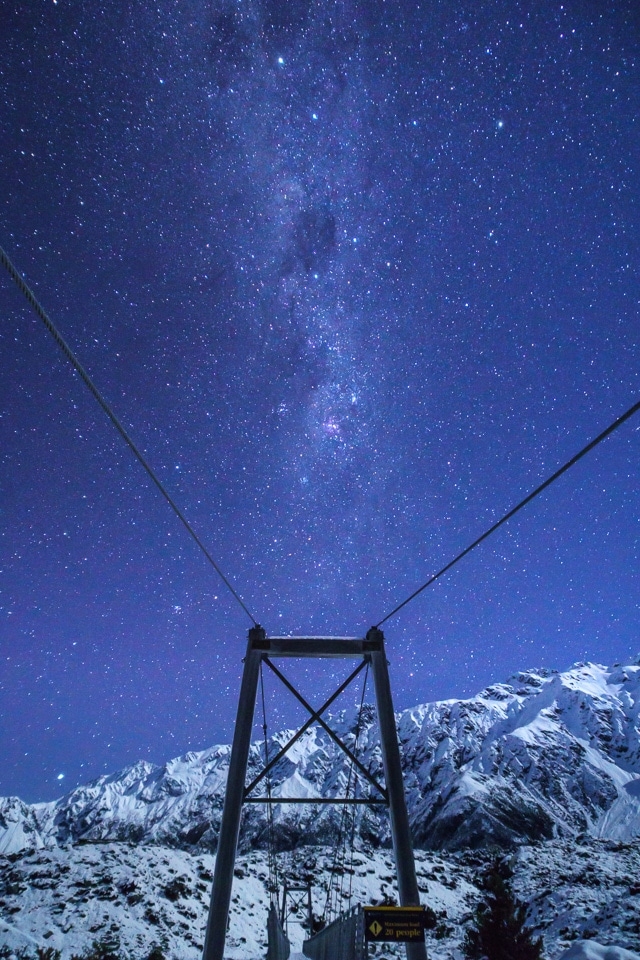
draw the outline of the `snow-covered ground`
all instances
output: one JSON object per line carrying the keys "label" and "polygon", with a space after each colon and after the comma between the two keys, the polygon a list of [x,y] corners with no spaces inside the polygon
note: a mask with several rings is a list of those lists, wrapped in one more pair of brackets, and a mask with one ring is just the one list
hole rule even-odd
{"label": "snow-covered ground", "polygon": [[616,946],[607,946],[599,944],[598,942],[586,940],[587,941],[578,941],[569,948],[562,956],[562,960],[639,960],[640,955]]}
{"label": "snow-covered ground", "polygon": [[[66,960],[99,939],[118,936],[123,954],[134,960],[145,958],[156,943],[174,960],[198,960],[201,951],[215,857],[164,847],[111,843],[83,845],[11,856],[0,861],[0,944],[34,949],[37,944],[61,949]],[[556,960],[576,941],[592,941],[590,951],[572,960],[626,960],[630,957],[594,955],[595,945],[613,946],[640,953],[640,842],[621,843],[585,837],[582,841],[547,841],[512,853],[517,895],[528,904],[531,927],[545,938],[545,957]],[[445,854],[417,851],[416,862],[422,900],[436,912],[436,927],[427,934],[428,955],[439,960],[459,960],[461,942],[479,896],[479,874],[494,854],[486,850]],[[237,858],[227,950],[228,960],[254,960],[265,955],[268,871],[265,853],[255,851]],[[352,862],[353,875],[345,874],[342,903],[376,903],[395,896],[395,868],[390,850],[356,850]],[[314,913],[322,914],[333,850],[310,846],[280,857],[280,870],[293,881],[311,877]],[[299,951],[306,932],[294,916],[288,925],[293,951]]]}

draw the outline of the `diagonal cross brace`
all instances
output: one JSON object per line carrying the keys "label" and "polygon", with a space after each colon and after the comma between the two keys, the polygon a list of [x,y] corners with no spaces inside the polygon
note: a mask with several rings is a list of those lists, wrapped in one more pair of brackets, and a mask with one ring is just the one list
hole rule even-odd
{"label": "diagonal cross brace", "polygon": [[290,690],[311,716],[314,720],[311,722],[317,722],[342,750],[361,773],[376,789],[384,798],[388,804],[388,791],[381,786],[375,778],[364,766],[342,741],[322,718],[278,669],[266,655],[263,660],[279,678],[284,685]]}
{"label": "diagonal cross brace", "polygon": [[311,711],[311,717],[297,732],[269,763],[265,766],[258,776],[245,788],[244,793],[243,800],[247,801],[248,796],[290,749],[316,721],[320,721],[320,715],[326,711],[329,707],[355,678],[364,667],[367,661],[363,660],[350,675],[338,688],[318,711]]}

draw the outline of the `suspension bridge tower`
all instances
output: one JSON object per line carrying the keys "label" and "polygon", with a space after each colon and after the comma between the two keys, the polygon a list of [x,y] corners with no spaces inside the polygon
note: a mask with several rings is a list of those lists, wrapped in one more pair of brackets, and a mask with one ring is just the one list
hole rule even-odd
{"label": "suspension bridge tower", "polygon": [[[308,637],[268,637],[263,628],[257,625],[249,630],[219,838],[203,956],[203,960],[223,960],[236,854],[243,803],[274,803],[300,802],[300,798],[254,796],[253,791],[293,744],[314,723],[318,724],[344,752],[376,792],[376,798],[367,802],[382,803],[388,806],[401,907],[418,907],[420,902],[401,768],[401,763],[383,634],[379,628],[371,628],[364,638]],[[309,713],[309,719],[247,787],[246,776],[260,672],[263,662],[273,671]],[[373,678],[384,773],[384,784],[379,783],[321,716],[366,665],[370,665]],[[314,709],[273,662],[281,658],[349,658],[357,661],[356,668],[319,709]],[[421,941],[406,944],[407,960],[426,960],[425,943]],[[364,801],[332,798],[323,798],[320,802],[331,803]]]}

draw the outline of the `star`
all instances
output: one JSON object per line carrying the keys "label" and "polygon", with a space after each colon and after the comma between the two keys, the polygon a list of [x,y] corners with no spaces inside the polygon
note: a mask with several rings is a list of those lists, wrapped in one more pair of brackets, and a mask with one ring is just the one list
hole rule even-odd
{"label": "star", "polygon": [[[142,7],[136,17],[105,16],[98,7],[59,20],[48,5],[26,4],[0,35],[4,110],[1,125],[3,244],[216,564],[266,631],[358,635],[386,614],[625,409],[637,395],[640,354],[629,238],[637,234],[637,155],[630,66],[636,53],[630,5],[602,5],[601,15],[565,26],[546,8],[525,21],[510,0],[499,23],[489,0],[477,0],[472,24],[444,5],[435,22],[427,7],[400,1],[388,17],[368,16],[366,5],[256,4]],[[248,617],[140,465],[45,326],[5,274],[0,285],[3,390],[0,396],[0,568],[2,572],[0,713],[13,719],[0,730],[0,794],[45,801],[59,790],[147,756],[161,764],[175,754],[231,740]],[[622,661],[637,649],[637,431],[629,422],[384,626],[397,710],[438,698],[466,696],[527,666],[566,669],[575,660]],[[282,705],[282,727],[295,720]]]}

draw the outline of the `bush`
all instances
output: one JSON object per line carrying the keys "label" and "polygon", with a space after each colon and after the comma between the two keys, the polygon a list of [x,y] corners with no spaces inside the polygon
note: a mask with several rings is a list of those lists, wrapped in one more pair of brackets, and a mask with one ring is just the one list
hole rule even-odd
{"label": "bush", "polygon": [[178,877],[169,882],[163,889],[164,896],[171,901],[174,902],[181,898],[190,896],[191,892],[184,878]]}
{"label": "bush", "polygon": [[94,940],[91,947],[85,950],[84,954],[73,956],[71,960],[121,960],[119,941],[117,937],[109,937],[99,940]]}
{"label": "bush", "polygon": [[166,960],[166,956],[160,946],[156,945],[151,948],[146,960]]}
{"label": "bush", "polygon": [[496,860],[484,876],[482,885],[486,895],[476,910],[473,926],[467,931],[464,943],[465,956],[470,960],[542,960],[542,938],[534,939],[525,924],[526,907],[516,899],[511,888],[512,871],[504,861]]}

